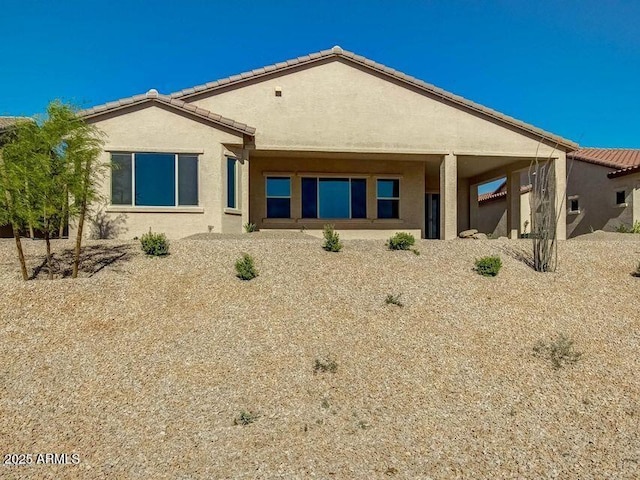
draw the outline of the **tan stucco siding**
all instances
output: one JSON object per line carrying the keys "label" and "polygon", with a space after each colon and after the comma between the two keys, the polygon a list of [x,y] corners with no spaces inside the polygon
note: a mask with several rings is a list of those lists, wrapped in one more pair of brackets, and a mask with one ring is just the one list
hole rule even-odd
{"label": "tan stucco siding", "polygon": [[109,218],[114,219],[121,215],[126,221],[125,229],[120,233],[120,237],[131,238],[152,230],[165,233],[170,238],[179,238],[196,233],[208,232],[210,226],[215,233],[228,229],[241,232],[240,216],[234,216],[229,220],[223,212],[226,196],[226,153],[230,153],[225,145],[242,145],[242,136],[216,128],[204,123],[156,106],[148,106],[144,108],[135,108],[121,115],[102,117],[92,122],[107,135],[101,161],[110,163],[110,151],[141,152],[187,153],[198,153],[199,203],[198,207],[180,208],[165,207],[160,209],[140,208],[109,205],[111,181],[109,172],[101,185],[101,193],[107,201],[107,205],[95,206],[107,209]]}
{"label": "tan stucco siding", "polygon": [[[611,168],[580,161],[574,161],[568,160],[568,166],[567,197],[578,196],[580,209],[580,214],[567,213],[567,232],[570,237],[588,233],[593,230],[613,231],[621,224],[629,225],[633,224],[634,190],[640,179],[640,175],[630,175],[612,179],[607,178],[607,173],[611,172]],[[625,190],[627,207],[623,207],[616,204],[616,192],[620,190]]]}
{"label": "tan stucco siding", "polygon": [[[250,162],[250,221],[262,228],[299,228],[316,229],[327,223],[333,223],[338,229],[399,230],[422,230],[424,222],[424,202],[425,166],[424,162],[371,160],[294,158],[252,158]],[[341,220],[317,219],[301,219],[301,177],[306,176],[323,176],[328,175],[348,177],[350,174],[367,177],[367,219]],[[265,183],[267,174],[292,175],[291,219],[266,219],[266,202]],[[377,219],[376,178],[400,178],[400,219]]]}
{"label": "tan stucco siding", "polygon": [[[539,141],[488,119],[483,118],[372,73],[337,60],[273,77],[189,100],[195,104],[215,112],[256,126],[256,149],[284,149],[354,151],[465,152],[519,154],[534,156],[539,145]],[[546,156],[552,154],[552,148],[542,145],[537,155]],[[275,97],[276,86],[282,90],[282,97]]]}

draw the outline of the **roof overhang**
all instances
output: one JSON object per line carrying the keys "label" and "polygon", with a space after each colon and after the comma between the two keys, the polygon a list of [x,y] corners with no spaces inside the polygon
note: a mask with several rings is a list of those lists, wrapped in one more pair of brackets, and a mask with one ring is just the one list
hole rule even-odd
{"label": "roof overhang", "polygon": [[146,104],[162,106],[187,115],[248,136],[254,136],[256,131],[255,128],[229,118],[224,117],[197,106],[169,96],[158,94],[156,91],[152,90],[145,94],[137,95],[101,105],[85,110],[79,112],[80,116],[88,121],[96,120],[108,114],[118,114],[118,112],[123,111],[135,106],[141,106]]}

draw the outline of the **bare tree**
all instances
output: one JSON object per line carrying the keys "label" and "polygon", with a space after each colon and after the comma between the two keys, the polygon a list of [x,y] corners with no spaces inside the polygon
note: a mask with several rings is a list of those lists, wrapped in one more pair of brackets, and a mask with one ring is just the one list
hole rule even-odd
{"label": "bare tree", "polygon": [[[533,268],[539,272],[554,272],[557,267],[558,258],[557,249],[557,229],[561,213],[558,209],[562,209],[566,192],[557,192],[554,163],[553,151],[547,159],[540,159],[537,154],[530,166],[528,175],[532,188],[530,196],[531,224],[531,236],[533,244]],[[562,202],[557,202],[557,195],[561,195]]]}

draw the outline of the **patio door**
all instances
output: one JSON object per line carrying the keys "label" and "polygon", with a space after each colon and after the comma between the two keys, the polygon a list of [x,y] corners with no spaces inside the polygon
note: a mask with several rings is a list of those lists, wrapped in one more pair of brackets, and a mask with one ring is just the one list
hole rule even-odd
{"label": "patio door", "polygon": [[425,238],[430,239],[440,239],[440,194],[430,193],[425,193]]}

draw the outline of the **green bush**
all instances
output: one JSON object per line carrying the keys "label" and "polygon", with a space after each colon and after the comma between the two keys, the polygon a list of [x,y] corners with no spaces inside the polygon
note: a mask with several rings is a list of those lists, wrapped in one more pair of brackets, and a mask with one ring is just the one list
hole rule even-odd
{"label": "green bush", "polygon": [[386,246],[391,250],[408,250],[415,244],[415,240],[414,236],[409,233],[403,232],[398,232],[386,242]]}
{"label": "green bush", "polygon": [[486,256],[476,260],[475,265],[475,269],[480,275],[493,277],[497,276],[502,266],[501,260],[499,256]]}
{"label": "green bush", "polygon": [[258,230],[258,228],[256,224],[247,222],[243,226],[243,227],[246,233],[250,233],[257,232]]}
{"label": "green bush", "polygon": [[236,261],[235,266],[237,273],[237,277],[243,280],[247,281],[252,279],[258,276],[258,272],[256,268],[254,263],[254,259],[248,254],[244,253],[242,257]]}
{"label": "green bush", "polygon": [[323,249],[330,252],[339,252],[343,246],[339,239],[339,235],[334,229],[334,225],[325,225],[323,231],[324,242],[323,245]]}
{"label": "green bush", "polygon": [[169,252],[169,242],[164,233],[154,233],[150,230],[149,232],[143,235],[140,239],[142,249],[147,255],[154,256],[166,256]]}

